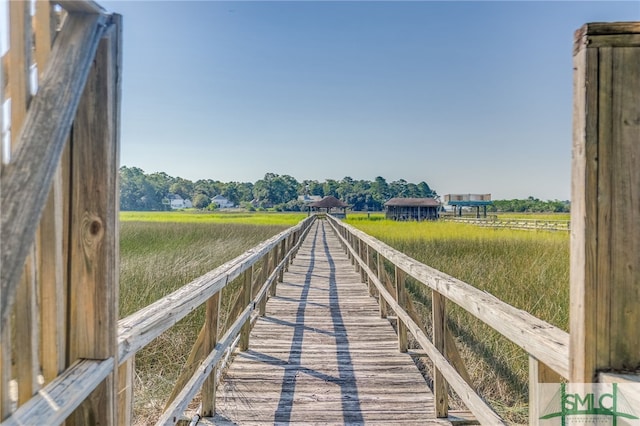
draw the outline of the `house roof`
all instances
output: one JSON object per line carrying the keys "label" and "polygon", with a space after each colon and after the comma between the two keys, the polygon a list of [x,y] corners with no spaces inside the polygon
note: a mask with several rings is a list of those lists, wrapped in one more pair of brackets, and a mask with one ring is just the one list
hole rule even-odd
{"label": "house roof", "polygon": [[383,205],[388,206],[396,206],[419,207],[437,207],[441,204],[435,199],[431,198],[405,198],[400,197],[396,198],[392,198]]}
{"label": "house roof", "polygon": [[321,208],[348,207],[349,205],[345,203],[333,196],[325,196],[322,200],[314,202],[309,204],[309,206],[314,207]]}
{"label": "house roof", "polygon": [[214,200],[227,200],[227,198],[219,194],[215,196],[211,199]]}

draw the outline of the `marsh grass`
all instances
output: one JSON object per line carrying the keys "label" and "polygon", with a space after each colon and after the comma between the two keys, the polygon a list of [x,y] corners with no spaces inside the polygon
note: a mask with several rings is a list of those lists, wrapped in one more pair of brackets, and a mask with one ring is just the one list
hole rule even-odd
{"label": "marsh grass", "polygon": [[[145,214],[141,215],[123,214],[126,218],[121,222],[120,239],[121,266],[120,271],[120,318],[125,317],[176,290],[194,279],[241,254],[248,249],[269,238],[289,226],[282,216],[276,220],[264,218],[256,222],[271,222],[266,225],[245,224],[246,218],[237,217],[220,222],[198,218],[194,220],[195,215],[176,216],[182,221],[168,221],[169,215]],[[136,354],[136,365],[134,409],[135,425],[154,424],[161,411],[186,360],[204,320],[204,307],[200,307]],[[222,292],[223,318],[236,295],[238,286],[234,284]],[[138,221],[145,217],[148,221]]]}
{"label": "marsh grass", "polygon": [[[367,233],[423,263],[468,283],[563,329],[568,330],[569,285],[569,243],[567,233],[482,228],[471,225],[448,222],[397,222],[384,220],[370,221],[352,217],[348,222]],[[528,357],[526,353],[464,310],[452,303],[447,303],[448,325],[457,340],[468,370],[477,389],[508,420],[515,423],[526,423],[528,391]],[[409,278],[407,287],[428,329],[431,315],[431,290]]]}

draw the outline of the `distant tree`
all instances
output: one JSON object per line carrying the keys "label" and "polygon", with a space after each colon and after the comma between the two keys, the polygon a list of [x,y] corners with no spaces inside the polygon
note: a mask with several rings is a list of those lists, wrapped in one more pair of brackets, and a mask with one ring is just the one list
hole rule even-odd
{"label": "distant tree", "polygon": [[193,199],[192,203],[195,208],[202,209],[207,208],[207,207],[211,202],[210,198],[206,195],[201,193],[200,194],[196,194],[194,198]]}

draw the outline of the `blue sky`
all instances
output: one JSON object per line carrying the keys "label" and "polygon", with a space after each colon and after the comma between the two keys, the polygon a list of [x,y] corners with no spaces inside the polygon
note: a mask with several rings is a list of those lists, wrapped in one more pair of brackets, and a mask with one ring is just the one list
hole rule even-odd
{"label": "blue sky", "polygon": [[268,172],[293,175],[296,179],[369,179],[383,175],[389,182],[402,178],[412,182],[425,181],[439,193],[492,193],[495,199],[535,196],[544,199],[570,199],[573,32],[587,21],[640,21],[640,2],[271,2],[103,1],[103,6],[124,16],[124,59],[121,164],[195,180],[209,178],[224,181],[255,181]]}

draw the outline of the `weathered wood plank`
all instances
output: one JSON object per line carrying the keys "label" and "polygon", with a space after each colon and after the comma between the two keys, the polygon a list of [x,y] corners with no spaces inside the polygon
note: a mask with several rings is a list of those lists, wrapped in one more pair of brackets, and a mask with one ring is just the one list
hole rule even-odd
{"label": "weathered wood plank", "polygon": [[[44,382],[48,383],[56,377],[65,368],[65,329],[64,325],[65,315],[65,297],[63,277],[63,269],[66,264],[63,260],[63,192],[62,165],[59,165],[52,179],[51,187],[40,222],[36,241],[38,262],[38,271],[37,278],[40,291],[40,323],[41,327],[40,340],[40,357]],[[47,1],[37,1],[35,7],[35,54],[38,72],[38,82],[41,80],[50,57],[53,31],[53,23],[51,18],[53,11],[53,5]]]}
{"label": "weathered wood plank", "polygon": [[367,286],[362,283],[329,227],[321,220],[309,233],[279,287],[277,296],[270,298],[266,306],[266,316],[259,318],[251,334],[251,349],[237,354],[218,390],[217,419],[224,418],[240,423],[267,422],[343,423],[384,422],[401,419],[427,423],[434,422],[433,397],[409,355],[398,353],[396,336],[388,321],[379,317],[379,312],[375,299],[368,295]]}
{"label": "weathered wood plank", "polygon": [[112,371],[114,359],[101,360],[103,361],[85,360],[79,361],[70,366],[63,374],[56,378],[2,423],[3,426],[39,425],[50,424],[62,424],[69,415],[84,401],[97,385],[103,381]]}
{"label": "weathered wood plank", "polygon": [[[0,262],[3,266],[0,272],[0,281],[3,297],[0,301],[0,320],[2,329],[6,326],[10,307],[15,299],[16,288],[29,248],[35,239],[34,223],[38,223],[72,121],[100,38],[104,30],[105,18],[86,15],[69,17],[54,47],[50,64],[44,75],[38,93],[31,104],[26,119],[18,136],[18,148],[10,164],[4,166],[0,182],[1,190],[0,236],[3,242],[3,249],[0,254]],[[32,195],[26,198],[19,195],[26,191]]]}
{"label": "weathered wood plank", "polygon": [[[446,299],[436,291],[432,291],[432,312],[433,342],[434,346],[441,354],[446,355],[445,348],[446,320]],[[436,407],[436,417],[442,418],[448,416],[448,387],[445,379],[439,369],[435,368],[434,375],[434,391]]]}
{"label": "weathered wood plank", "polygon": [[68,357],[70,361],[81,358],[92,359],[113,359],[112,372],[102,384],[96,388],[70,419],[71,424],[85,424],[94,422],[111,424],[117,421],[117,362],[118,248],[119,230],[117,188],[118,171],[119,136],[117,132],[117,79],[120,72],[118,68],[118,42],[117,31],[110,31],[101,41],[95,55],[92,68],[87,79],[71,132],[71,161],[73,165],[71,180],[69,289],[68,338]]}
{"label": "weathered wood plank", "polygon": [[35,255],[33,251],[27,258],[25,270],[18,288],[17,302],[15,306],[15,337],[14,346],[23,354],[15,358],[16,370],[16,377],[18,388],[18,404],[21,405],[28,401],[39,388],[38,377],[40,371],[38,342],[39,338],[39,332],[37,314],[38,310],[37,303],[36,274]]}
{"label": "weathered wood plank", "polygon": [[[204,330],[205,328],[204,350],[209,354],[215,347],[218,340],[218,329],[219,315],[221,307],[221,292],[216,293],[206,304],[206,312]],[[205,416],[211,416],[215,414],[216,377],[216,366],[214,363],[212,372],[204,382],[202,388],[202,414]]]}
{"label": "weathered wood plank", "polygon": [[570,279],[571,285],[571,382],[596,382],[598,371],[608,369],[633,371],[640,366],[640,338],[633,324],[640,322],[640,275],[637,270],[640,263],[640,200],[634,195],[640,187],[640,174],[636,165],[640,150],[637,142],[640,138],[640,105],[637,100],[640,93],[640,23],[635,23],[587,24],[576,32],[576,42],[574,46],[574,97],[571,259]]}

